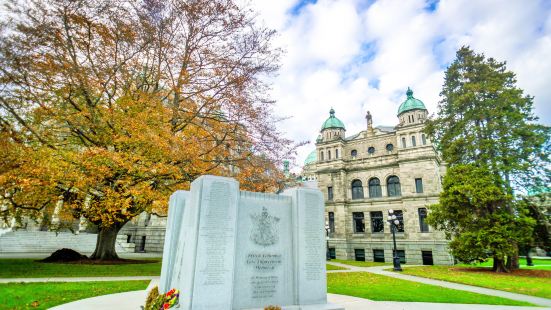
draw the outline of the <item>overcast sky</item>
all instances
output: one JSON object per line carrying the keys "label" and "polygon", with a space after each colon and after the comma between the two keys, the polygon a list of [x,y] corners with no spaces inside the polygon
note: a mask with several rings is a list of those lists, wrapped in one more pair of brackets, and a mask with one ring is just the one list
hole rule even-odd
{"label": "overcast sky", "polygon": [[405,91],[409,85],[413,90],[415,97],[423,101],[432,115],[435,111],[443,81],[444,70],[454,58],[456,50],[463,45],[469,45],[476,51],[507,62],[507,68],[517,73],[518,85],[535,98],[535,113],[543,124],[551,125],[551,0],[452,0],[442,1],[420,0],[384,0],[376,1],[354,0],[251,0],[251,4],[259,11],[260,17],[266,25],[279,31],[277,44],[286,50],[278,77],[273,82],[273,97],[277,101],[276,110],[279,115],[292,117],[280,125],[287,136],[297,141],[311,141],[299,150],[297,163],[300,167],[308,153],[315,148],[314,143],[323,122],[328,116],[329,108],[334,107],[337,117],[345,123],[347,137],[365,129],[366,125],[364,117],[367,110],[372,112],[374,125],[397,125],[396,113],[399,105],[406,98]]}

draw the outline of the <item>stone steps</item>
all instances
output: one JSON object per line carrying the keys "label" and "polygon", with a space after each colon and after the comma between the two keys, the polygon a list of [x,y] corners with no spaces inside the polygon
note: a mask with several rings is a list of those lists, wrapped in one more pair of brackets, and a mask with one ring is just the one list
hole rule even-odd
{"label": "stone steps", "polygon": [[[95,248],[97,238],[97,234],[84,233],[76,234],[69,232],[59,232],[59,233],[44,231],[13,231],[0,235],[0,252],[5,253],[50,253],[62,248],[70,248],[82,253],[92,253]],[[123,245],[125,243],[118,239],[116,247],[117,252],[133,252],[133,246]]]}

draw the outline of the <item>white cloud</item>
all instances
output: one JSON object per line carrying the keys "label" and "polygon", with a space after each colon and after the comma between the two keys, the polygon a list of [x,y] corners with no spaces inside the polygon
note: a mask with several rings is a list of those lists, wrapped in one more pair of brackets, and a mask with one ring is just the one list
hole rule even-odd
{"label": "white cloud", "polygon": [[[455,52],[461,45],[469,45],[476,51],[506,62],[509,69],[517,73],[518,85],[535,98],[535,112],[544,124],[551,124],[551,105],[546,104],[551,98],[551,88],[547,84],[551,77],[551,6],[545,0],[535,1],[511,0],[507,1],[493,0],[476,1],[466,0],[441,0],[434,11],[427,10],[428,0],[382,0],[367,4],[363,0],[317,1],[261,0],[252,2],[260,11],[260,17],[270,26],[281,32],[277,43],[287,49],[279,76],[274,81],[274,94],[279,114],[292,117],[281,124],[288,136],[298,141],[310,140],[314,142],[330,107],[334,107],[337,115],[345,124],[349,136],[365,128],[365,112],[370,109],[375,125],[393,125],[397,124],[396,111],[405,96],[406,87],[411,86],[416,97],[424,101],[430,113],[435,113],[445,68],[455,58]],[[315,146],[311,145],[299,149],[298,165]]]}

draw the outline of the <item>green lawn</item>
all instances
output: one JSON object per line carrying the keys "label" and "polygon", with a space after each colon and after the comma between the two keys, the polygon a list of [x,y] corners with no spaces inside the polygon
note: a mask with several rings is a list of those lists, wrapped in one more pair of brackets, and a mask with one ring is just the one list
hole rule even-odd
{"label": "green lawn", "polygon": [[49,263],[43,263],[37,262],[32,259],[0,259],[0,278],[27,278],[31,277],[35,278],[44,277],[82,277],[105,276],[160,276],[161,262],[156,259],[154,263],[132,264],[110,265],[65,264]]}
{"label": "green lawn", "polygon": [[349,269],[344,267],[332,265],[330,264],[326,264],[326,270],[330,271],[331,270],[346,270]]}
{"label": "green lawn", "polygon": [[404,268],[403,273],[418,276],[466,284],[483,287],[547,298],[551,298],[551,277],[544,278],[542,277],[532,277],[523,275],[503,274],[497,274],[492,272],[488,272],[486,268],[472,268],[470,271],[464,267],[434,266],[424,266],[422,267],[416,267]]}
{"label": "green lawn", "polygon": [[52,282],[48,283],[16,283],[0,284],[0,309],[46,309],[58,305],[81,299],[102,295],[146,289],[150,281],[112,281],[107,282],[83,282],[61,283]]}
{"label": "green lawn", "polygon": [[444,288],[436,286],[418,283],[365,272],[352,272],[348,273],[327,273],[328,287],[328,292],[332,293],[352,296],[379,301],[429,302],[446,303],[481,304],[530,306],[531,304],[524,302],[516,301],[503,298]]}
{"label": "green lawn", "polygon": [[350,265],[352,266],[363,267],[371,267],[378,266],[391,265],[388,263],[371,262],[365,261],[357,261],[347,260],[335,259],[330,260],[334,262]]}
{"label": "green lawn", "polygon": [[[532,259],[534,266],[527,266],[526,263],[526,259],[524,258],[520,258],[520,265],[521,269],[528,269],[547,270],[551,270],[551,259]],[[493,264],[493,259],[489,259],[489,260],[483,263],[468,265],[470,264],[460,264],[460,266],[479,267],[491,267]]]}

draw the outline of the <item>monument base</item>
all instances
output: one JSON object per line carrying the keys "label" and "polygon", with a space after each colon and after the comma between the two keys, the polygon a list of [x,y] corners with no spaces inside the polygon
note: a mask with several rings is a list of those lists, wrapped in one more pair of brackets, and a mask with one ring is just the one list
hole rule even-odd
{"label": "monument base", "polygon": [[[284,306],[280,308],[283,310],[344,310],[346,309],[342,306],[330,303],[325,304],[306,305],[302,305]],[[252,308],[250,309],[242,309],[245,310],[264,310],[264,308]]]}

